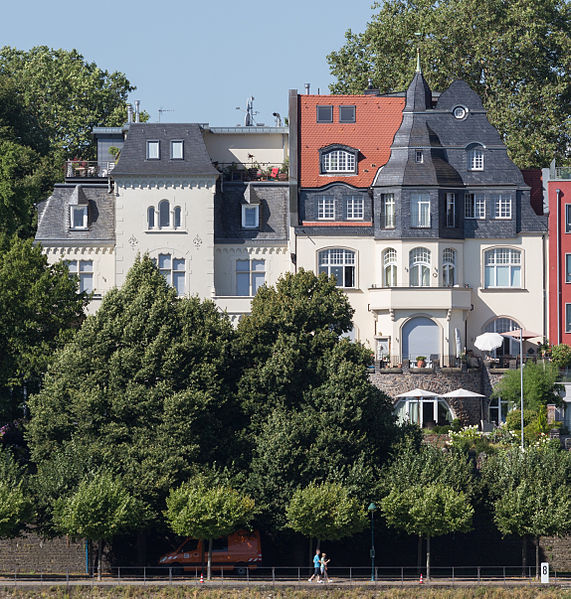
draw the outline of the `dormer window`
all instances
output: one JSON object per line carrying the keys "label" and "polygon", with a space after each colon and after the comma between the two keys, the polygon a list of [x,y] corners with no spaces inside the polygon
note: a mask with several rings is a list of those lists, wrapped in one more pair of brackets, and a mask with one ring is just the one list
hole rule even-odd
{"label": "dormer window", "polygon": [[418,163],[423,163],[423,151],[421,150],[415,150],[415,162]]}
{"label": "dormer window", "polygon": [[356,174],[356,170],[357,162],[356,158],[357,150],[343,146],[329,146],[320,150],[321,170],[321,174]]}
{"label": "dormer window", "polygon": [[146,145],[147,151],[146,158],[150,160],[156,160],[160,159],[160,144],[158,140],[148,140]]}
{"label": "dormer window", "polygon": [[171,159],[176,160],[183,160],[183,140],[171,140]]}
{"label": "dormer window", "polygon": [[484,171],[484,154],[483,147],[479,145],[475,145],[468,149],[468,170],[473,171]]}
{"label": "dormer window", "polygon": [[70,228],[74,230],[86,230],[88,227],[88,205],[75,205],[70,207]]}
{"label": "dormer window", "polygon": [[242,228],[249,229],[255,229],[259,227],[259,205],[242,205]]}
{"label": "dormer window", "polygon": [[356,119],[355,115],[356,109],[355,105],[347,106],[341,105],[343,106],[339,106],[339,123],[355,123]]}

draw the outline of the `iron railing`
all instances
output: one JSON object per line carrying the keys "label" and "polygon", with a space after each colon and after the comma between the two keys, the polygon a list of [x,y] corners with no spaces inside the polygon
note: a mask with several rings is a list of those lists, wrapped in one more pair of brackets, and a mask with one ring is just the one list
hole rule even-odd
{"label": "iron railing", "polygon": [[74,178],[78,177],[85,178],[104,178],[109,176],[116,164],[115,162],[103,161],[70,160],[65,162],[65,174],[66,178]]}
{"label": "iron railing", "polygon": [[266,162],[262,163],[221,163],[219,162],[214,164],[222,174],[224,181],[234,181],[238,182],[247,181],[288,181],[288,169],[282,164]]}

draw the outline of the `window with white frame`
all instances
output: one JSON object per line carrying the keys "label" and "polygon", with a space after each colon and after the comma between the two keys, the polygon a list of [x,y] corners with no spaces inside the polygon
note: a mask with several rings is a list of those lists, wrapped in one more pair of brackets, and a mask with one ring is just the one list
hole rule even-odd
{"label": "window with white frame", "polygon": [[89,293],[93,292],[93,260],[69,260],[65,262],[71,275],[77,276],[79,279],[79,291]]}
{"label": "window with white frame", "polygon": [[501,193],[496,193],[491,195],[494,207],[494,219],[511,219],[512,215],[512,203],[510,194]]}
{"label": "window with white frame", "polygon": [[448,192],[446,195],[446,226],[450,228],[456,227],[456,193]]}
{"label": "window with white frame", "polygon": [[159,271],[163,276],[168,284],[174,287],[178,296],[183,296],[185,293],[185,259],[173,257],[171,254],[159,254],[157,263]]}
{"label": "window with white frame", "polygon": [[409,283],[411,287],[425,287],[430,286],[430,250],[423,247],[418,247],[410,251],[409,258]]}
{"label": "window with white frame", "polygon": [[159,224],[159,228],[166,228],[170,227],[170,204],[168,200],[161,200],[159,203],[158,208]]}
{"label": "window with white frame", "polygon": [[148,229],[153,229],[155,226],[155,210],[154,206],[149,206],[147,209],[147,225]]}
{"label": "window with white frame", "polygon": [[565,207],[565,232],[570,234],[571,230],[571,204],[566,204]]}
{"label": "window with white frame", "polygon": [[416,149],[418,150],[415,150],[415,162],[418,163],[423,163],[423,152],[424,151]]}
{"label": "window with white frame", "polygon": [[388,287],[397,287],[397,251],[393,248],[386,248],[383,253],[383,286]]}
{"label": "window with white frame", "polygon": [[339,105],[339,123],[354,123],[356,119],[355,117],[356,111],[356,107],[353,105]]}
{"label": "window with white frame", "polygon": [[571,330],[571,304],[567,303],[565,305],[565,332],[570,334]]}
{"label": "window with white frame", "polygon": [[484,152],[482,146],[474,146],[468,150],[468,170],[473,171],[484,171]]}
{"label": "window with white frame", "polygon": [[158,140],[148,140],[146,144],[146,158],[150,160],[160,159],[160,144]]}
{"label": "window with white frame", "polygon": [[317,218],[320,220],[335,220],[335,201],[333,196],[321,196],[317,198]]}
{"label": "window with white frame", "polygon": [[364,198],[359,196],[350,196],[346,198],[346,211],[348,220],[363,220],[364,216]]}
{"label": "window with white frame", "polygon": [[333,150],[322,154],[322,169],[324,173],[355,173],[355,154],[344,150]]}
{"label": "window with white frame", "polygon": [[248,205],[242,204],[242,228],[249,229],[255,229],[259,227],[259,205]]}
{"label": "window with white frame", "polygon": [[236,294],[239,296],[255,296],[258,290],[265,282],[265,260],[245,259],[236,261]]}
{"label": "window with white frame", "polygon": [[571,254],[566,254],[565,256],[566,270],[566,278],[565,282],[567,283],[571,283]]}
{"label": "window with white frame", "polygon": [[333,105],[317,105],[317,123],[329,123],[333,122]]}
{"label": "window with white frame", "polygon": [[465,200],[465,219],[485,219],[486,207],[485,195],[482,193],[471,193],[466,193]]}
{"label": "window with white frame", "polygon": [[381,195],[381,227],[386,229],[395,228],[395,201],[393,193],[387,193]]}
{"label": "window with white frame", "polygon": [[336,280],[336,285],[339,287],[351,288],[355,287],[355,251],[337,248],[320,251],[318,256],[319,264],[319,273],[325,273],[329,276],[333,275]]}
{"label": "window with white frame", "polygon": [[171,150],[171,159],[176,160],[182,160],[184,155],[184,146],[182,140],[171,140],[170,146]]}
{"label": "window with white frame", "polygon": [[447,287],[451,287],[455,285],[456,281],[455,275],[456,257],[456,250],[452,248],[445,248],[443,251],[443,259],[442,270],[443,286]]}
{"label": "window with white frame", "polygon": [[420,193],[413,193],[411,196],[411,226],[417,228],[426,228],[430,227],[430,194]]}
{"label": "window with white frame", "polygon": [[521,251],[510,248],[495,248],[485,252],[485,288],[521,288]]}
{"label": "window with white frame", "polygon": [[86,230],[88,227],[88,205],[75,205],[70,207],[70,228],[74,230]]}
{"label": "window with white frame", "polygon": [[181,227],[181,207],[179,206],[175,206],[173,213],[173,225],[175,229],[177,229]]}

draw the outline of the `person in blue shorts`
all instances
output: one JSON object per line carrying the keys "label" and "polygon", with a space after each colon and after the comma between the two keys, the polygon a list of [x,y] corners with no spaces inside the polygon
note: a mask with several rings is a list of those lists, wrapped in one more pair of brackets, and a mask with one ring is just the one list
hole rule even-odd
{"label": "person in blue shorts", "polygon": [[316,576],[318,581],[322,580],[321,579],[321,566],[320,549],[317,548],[315,554],[313,558],[314,572],[307,582],[312,582]]}

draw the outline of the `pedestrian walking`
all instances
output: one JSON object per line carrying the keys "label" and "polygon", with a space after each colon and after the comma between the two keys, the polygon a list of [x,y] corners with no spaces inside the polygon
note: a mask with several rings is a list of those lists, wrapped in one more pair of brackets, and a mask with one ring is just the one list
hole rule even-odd
{"label": "pedestrian walking", "polygon": [[320,575],[321,569],[321,563],[320,550],[318,547],[315,554],[313,558],[314,571],[312,575],[308,580],[308,582],[312,582],[317,576],[317,580],[320,581],[322,576]]}
{"label": "pedestrian walking", "polygon": [[323,553],[321,559],[321,565],[320,570],[321,578],[320,582],[324,582],[328,583],[329,581],[328,573],[327,571],[328,565],[331,560],[327,557],[326,553]]}

